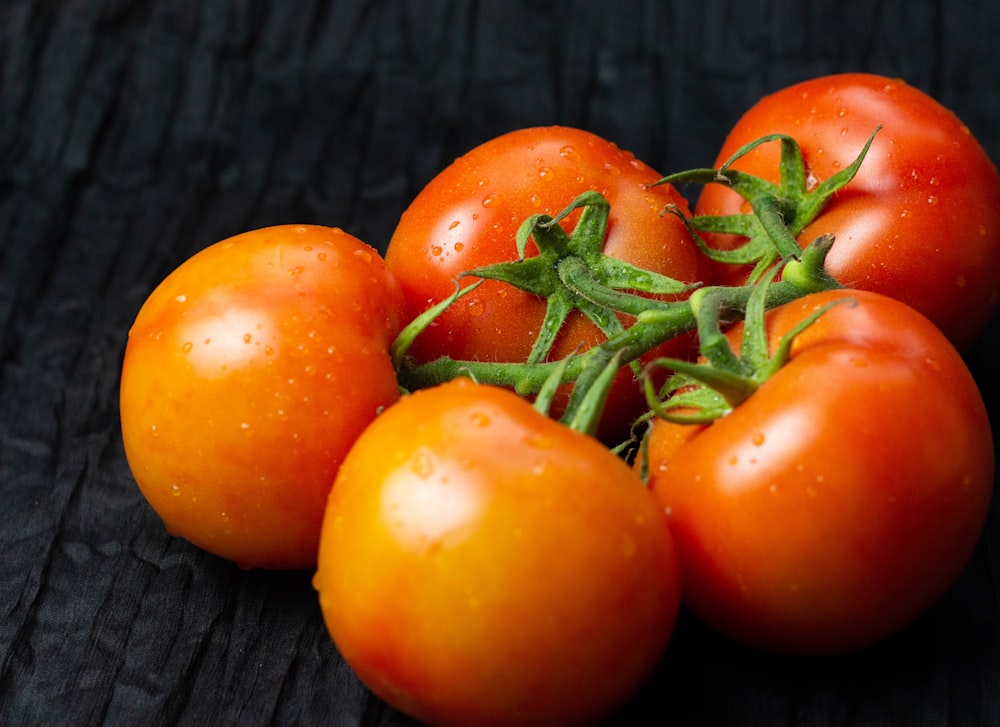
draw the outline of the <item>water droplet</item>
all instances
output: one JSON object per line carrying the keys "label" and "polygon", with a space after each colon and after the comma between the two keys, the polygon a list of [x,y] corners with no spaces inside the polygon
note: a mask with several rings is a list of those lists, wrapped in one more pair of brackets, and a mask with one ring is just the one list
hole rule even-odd
{"label": "water droplet", "polygon": [[532,205],[536,209],[541,206],[542,200],[540,196],[536,194],[532,194],[529,199]]}
{"label": "water droplet", "polygon": [[848,111],[847,107],[842,107],[838,109],[837,114],[838,117],[843,117],[847,115]]}
{"label": "water droplet", "polygon": [[908,210],[905,209],[900,211],[899,216],[901,218],[906,218],[909,214]]}
{"label": "water droplet", "polygon": [[323,252],[321,252],[317,254],[317,259],[321,261],[325,261],[327,258],[327,254]]}
{"label": "water droplet", "polygon": [[171,493],[174,497],[178,497],[181,493],[180,494],[180,489],[178,485],[174,484],[171,488]]}
{"label": "water droplet", "polygon": [[942,369],[941,365],[935,360],[930,358],[926,358],[925,362],[933,371],[940,372]]}
{"label": "water droplet", "polygon": [[186,302],[187,298],[186,295],[181,294],[181,295],[176,295],[175,300],[180,303]]}
{"label": "water droplet", "polygon": [[489,194],[484,197],[481,202],[482,206],[487,208],[492,207],[498,204],[499,200],[497,194]]}
{"label": "water droplet", "polygon": [[478,182],[478,186],[481,188],[485,186],[489,183],[489,178],[487,177],[481,177]]}
{"label": "water droplet", "polygon": [[762,433],[757,433],[753,435],[752,440],[753,445],[760,446],[764,443],[765,439],[765,435]]}
{"label": "water droplet", "polygon": [[354,256],[360,259],[365,263],[370,263],[372,260],[372,256],[370,252],[362,249],[354,250]]}
{"label": "water droplet", "polygon": [[613,176],[617,176],[621,174],[621,170],[616,166],[607,162],[604,166],[605,171]]}
{"label": "water droplet", "polygon": [[296,275],[300,274],[304,271],[303,270],[302,266],[295,266],[289,270],[289,274]]}
{"label": "water droplet", "polygon": [[243,340],[245,344],[250,344],[252,340],[252,336],[250,332],[243,334]]}
{"label": "water droplet", "polygon": [[554,177],[554,173],[551,168],[547,167],[541,167],[538,172],[539,177],[544,180],[552,180]]}
{"label": "water droplet", "polygon": [[248,430],[250,427],[249,423],[245,422],[240,423],[240,428],[243,430]]}
{"label": "water droplet", "polygon": [[731,465],[729,466],[734,466],[738,464],[738,457],[735,455],[730,455],[727,460],[727,464]]}
{"label": "water droplet", "polygon": [[193,346],[191,342],[185,342],[181,347],[181,351],[186,354],[188,353],[192,350]]}
{"label": "water droplet", "polygon": [[425,478],[430,476],[433,473],[435,464],[432,456],[425,448],[420,448],[414,455],[411,461],[411,469],[417,476]]}
{"label": "water droplet", "polygon": [[580,160],[580,156],[578,152],[570,145],[566,145],[561,148],[559,153],[562,157],[572,161],[576,162]]}
{"label": "water droplet", "polygon": [[265,355],[269,356],[273,355],[274,351],[272,347],[268,345],[264,347],[264,351]]}
{"label": "water droplet", "polygon": [[927,199],[928,204],[932,206],[936,205],[938,202],[938,197],[935,195],[929,195]]}
{"label": "water droplet", "polygon": [[461,252],[464,248],[464,244],[461,242],[456,242],[453,246],[454,251],[457,252]]}
{"label": "water droplet", "polygon": [[472,425],[478,428],[482,428],[487,427],[490,423],[490,417],[482,412],[473,412],[469,418]]}
{"label": "water droplet", "polygon": [[433,256],[438,257],[442,255],[443,249],[440,245],[435,245],[431,247],[431,252]]}
{"label": "water droplet", "polygon": [[454,229],[461,224],[459,220],[453,220],[455,221],[451,222],[448,229],[450,230]]}
{"label": "water droplet", "polygon": [[467,301],[467,308],[470,315],[474,317],[480,317],[485,311],[485,307],[483,302],[479,298],[474,298]]}

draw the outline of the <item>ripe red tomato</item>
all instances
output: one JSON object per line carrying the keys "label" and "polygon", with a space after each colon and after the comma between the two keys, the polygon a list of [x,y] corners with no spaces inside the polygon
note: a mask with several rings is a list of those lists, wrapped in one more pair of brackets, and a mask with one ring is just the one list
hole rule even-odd
{"label": "ripe red tomato", "polygon": [[341,230],[315,226],[279,226],[243,233],[206,248],[183,263],[150,294],[131,328],[123,364],[120,395],[122,431],[127,459],[140,489],[170,531],[211,552],[247,567],[306,568],[315,565],[323,510],[338,467],[350,445],[381,408],[398,399],[398,389],[387,349],[402,323],[404,305],[400,291],[375,250]]}
{"label": "ripe red tomato", "polygon": [[[416,197],[402,217],[387,248],[386,261],[403,289],[413,317],[455,292],[455,279],[467,270],[517,258],[515,234],[522,221],[535,214],[556,215],[582,193],[597,190],[611,203],[604,254],[686,282],[707,282],[709,266],[676,216],[660,214],[668,203],[688,210],[684,199],[670,186],[647,187],[662,176],[612,143],[586,131],[561,126],[521,129],[498,137],[470,151],[441,172]],[[457,359],[511,362],[526,360],[543,320],[546,301],[504,283],[490,280],[452,306],[418,337],[409,353],[421,363],[446,355]],[[609,439],[618,439],[645,408],[641,390],[628,369],[623,369],[611,394],[601,429]],[[584,315],[573,312],[551,354],[552,361],[601,342],[606,338]],[[661,355],[686,356],[691,340],[660,350]],[[580,213],[573,213],[561,222],[567,231],[573,229]]]}
{"label": "ripe red tomato", "polygon": [[[855,650],[897,631],[932,605],[956,579],[973,551],[984,524],[993,482],[994,454],[989,422],[980,393],[958,353],[931,323],[903,303],[861,290],[813,294],[767,314],[771,350],[787,331],[825,303],[845,294],[857,297],[857,306],[835,305],[795,340],[789,362],[731,413],[707,426],[684,426],[657,420],[648,435],[650,485],[668,514],[681,563],[685,602],[704,620],[722,632],[750,644],[783,652],[824,653]],[[736,345],[743,330],[738,326],[730,335]]]}
{"label": "ripe red tomato", "polygon": [[[833,197],[815,221],[804,228],[798,238],[803,246],[825,232],[837,237],[826,263],[831,274],[846,286],[883,293],[911,305],[938,325],[960,350],[973,342],[1000,305],[1000,180],[996,168],[966,126],[936,100],[899,80],[864,74],[843,74],[812,79],[786,88],[764,98],[746,112],[731,131],[717,158],[719,166],[746,143],[774,132],[794,136],[802,148],[810,180],[825,180],[853,162],[878,124],[882,126],[855,178]],[[698,215],[724,215],[750,211],[743,198],[721,184],[706,185],[693,211]],[[734,163],[733,168],[778,182],[780,144],[768,142]],[[733,248],[741,238],[706,234],[705,239],[714,247]],[[726,283],[745,277],[745,270],[727,266],[716,275]]]}
{"label": "ripe red tomato", "polygon": [[672,632],[678,608],[680,586],[672,542],[661,507],[625,463],[593,439],[549,419],[509,390],[460,379],[406,396],[384,412],[359,438],[340,469],[325,516],[315,582],[326,623],[341,654],[371,690],[404,712],[435,725],[550,725],[596,723],[622,705],[651,674]]}

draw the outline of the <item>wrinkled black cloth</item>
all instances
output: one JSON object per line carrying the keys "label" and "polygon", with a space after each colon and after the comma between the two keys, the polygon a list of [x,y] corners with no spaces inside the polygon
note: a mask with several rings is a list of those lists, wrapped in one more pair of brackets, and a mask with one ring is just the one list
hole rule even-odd
{"label": "wrinkled black cloth", "polygon": [[[366,692],[326,635],[308,573],[245,572],[168,535],[135,486],[122,450],[116,393],[127,330],[147,294],[190,254],[226,236],[272,223],[305,222],[340,226],[383,251],[398,217],[421,186],[455,157],[490,137],[518,127],[557,123],[586,128],[618,143],[661,172],[710,165],[730,125],[761,95],[810,76],[856,70],[898,76],[936,97],[961,117],[995,160],[1000,158],[1000,3],[806,0],[667,2],[253,1],[3,0],[0,14],[0,725],[408,725],[411,721]],[[683,615],[669,652],[651,682],[613,723],[764,725],[1000,725],[999,520],[995,509],[974,560],[943,601],[901,634],[861,653],[823,660],[792,659],[741,648]],[[967,356],[994,417],[999,413],[997,322]]]}

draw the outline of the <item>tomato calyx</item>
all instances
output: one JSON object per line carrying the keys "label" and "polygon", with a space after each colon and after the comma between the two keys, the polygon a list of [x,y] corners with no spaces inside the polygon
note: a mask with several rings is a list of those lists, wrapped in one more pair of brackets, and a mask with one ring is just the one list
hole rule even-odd
{"label": "tomato calyx", "polygon": [[[772,355],[769,350],[765,313],[772,307],[768,300],[776,275],[783,266],[779,264],[751,286],[744,313],[744,332],[738,355],[733,349],[722,328],[729,301],[728,289],[723,287],[707,288],[692,295],[690,302],[696,320],[701,360],[693,362],[669,358],[658,358],[648,364],[643,377],[643,385],[651,414],[668,421],[683,424],[707,424],[728,414],[748,398],[788,361],[794,339],[834,306],[843,303],[853,304],[854,298],[837,299],[819,308],[786,333],[778,343]],[[674,372],[658,393],[654,388],[649,371],[663,366]],[[832,246],[832,237],[819,242]]]}
{"label": "tomato calyx", "polygon": [[[516,234],[517,261],[498,263],[466,271],[462,277],[475,277],[502,281],[547,300],[546,314],[526,363],[538,363],[546,360],[565,321],[573,309],[582,312],[608,337],[621,333],[625,327],[615,313],[623,313],[634,317],[644,310],[664,307],[667,303],[625,291],[636,291],[656,295],[675,295],[687,292],[699,285],[686,283],[644,269],[603,254],[610,209],[609,201],[598,192],[584,192],[554,217],[544,214],[532,215],[521,224]],[[582,209],[579,220],[571,233],[567,233],[559,223],[576,209]],[[538,256],[527,256],[528,241],[533,241],[538,250]]]}
{"label": "tomato calyx", "polygon": [[[793,137],[783,134],[770,134],[745,144],[717,169],[694,169],[665,176],[654,184],[723,184],[739,194],[750,206],[752,212],[730,215],[696,215],[686,220],[695,242],[706,255],[717,262],[736,265],[754,265],[748,281],[758,281],[776,261],[799,259],[800,247],[796,238],[809,223],[816,219],[832,196],[847,185],[856,175],[881,127],[877,126],[856,158],[847,166],[828,178],[818,182],[808,172],[800,145]],[[737,161],[761,145],[780,141],[781,151],[778,184],[732,168]],[[746,242],[730,250],[713,249],[698,235],[698,231],[746,237]]]}

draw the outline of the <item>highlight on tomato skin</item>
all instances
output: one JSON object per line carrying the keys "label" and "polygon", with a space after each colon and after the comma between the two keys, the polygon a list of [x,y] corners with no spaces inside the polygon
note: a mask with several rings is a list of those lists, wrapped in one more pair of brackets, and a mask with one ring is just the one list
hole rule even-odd
{"label": "highlight on tomato skin", "polygon": [[[771,350],[787,331],[826,302],[849,297],[858,304],[834,306],[795,339],[790,360],[742,404],[708,426],[688,426],[657,419],[647,436],[649,484],[668,514],[681,565],[685,603],[696,615],[727,636],[762,649],[799,654],[832,654],[860,649],[898,632],[938,601],[965,568],[983,531],[993,490],[995,464],[990,422],[979,390],[958,352],[932,323],[907,305],[875,293],[847,290],[808,296],[767,313]],[[742,324],[728,333],[735,347],[741,339]]]}
{"label": "highlight on tomato skin", "polygon": [[250,231],[212,245],[186,260],[150,294],[131,327],[123,361],[120,395],[122,433],[127,459],[138,486],[169,531],[214,554],[248,567],[298,569],[314,567],[325,498],[347,449],[380,409],[398,399],[398,389],[387,349],[404,321],[404,306],[398,287],[375,249],[337,228],[290,224]]}
{"label": "highlight on tomato skin", "polygon": [[325,513],[315,585],[328,629],[341,655],[375,694],[413,717],[435,725],[569,725],[598,723],[623,705],[651,675],[671,635],[679,606],[680,583],[672,540],[661,508],[628,466],[597,441],[547,418],[509,390],[460,379],[408,395],[390,407],[360,436],[341,467]]}

